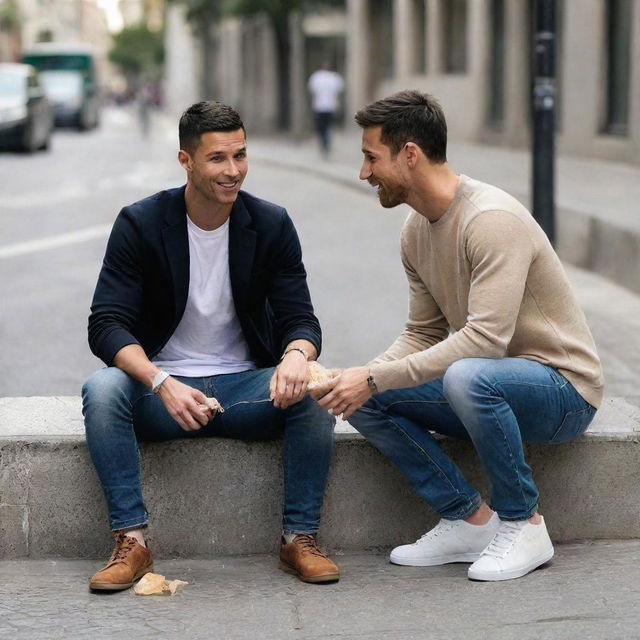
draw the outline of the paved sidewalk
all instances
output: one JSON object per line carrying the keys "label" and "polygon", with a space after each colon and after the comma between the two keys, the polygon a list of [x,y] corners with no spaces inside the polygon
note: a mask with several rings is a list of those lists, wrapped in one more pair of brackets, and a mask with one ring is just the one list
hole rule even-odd
{"label": "paved sidewalk", "polygon": [[342,570],[342,581],[333,585],[307,585],[277,569],[276,555],[221,558],[215,560],[157,561],[156,570],[171,579],[182,579],[191,583],[174,597],[139,597],[130,591],[92,595],[87,588],[87,577],[100,565],[100,561],[0,561],[0,637],[15,640],[145,639],[232,640],[336,639],[347,640],[530,640],[631,640],[640,638],[640,583],[637,576],[640,563],[640,540],[557,545],[554,562],[522,579],[498,583],[470,582],[466,577],[466,565],[458,564],[429,568],[400,567],[389,564],[385,553],[336,556]]}
{"label": "paved sidewalk", "polygon": [[[640,166],[569,156],[558,156],[556,163],[556,208],[597,217],[635,231],[640,231]],[[299,140],[283,137],[248,137],[249,160],[258,160],[274,165],[297,166],[301,171],[323,175],[341,182],[375,192],[366,182],[359,181],[358,175],[362,160],[361,148],[361,133],[359,129],[349,127],[334,131],[333,148],[329,159],[323,159],[313,138]],[[508,191],[530,206],[531,159],[529,149],[515,149],[478,144],[457,142],[453,139],[448,141],[448,159],[455,171],[495,185]]]}

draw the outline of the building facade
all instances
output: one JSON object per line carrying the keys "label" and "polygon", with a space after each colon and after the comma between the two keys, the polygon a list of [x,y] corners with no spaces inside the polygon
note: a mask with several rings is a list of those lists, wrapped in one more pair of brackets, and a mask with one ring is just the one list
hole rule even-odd
{"label": "building facade", "polygon": [[[346,123],[363,104],[403,88],[415,88],[438,96],[448,116],[452,137],[465,141],[520,147],[530,144],[534,0],[345,0],[344,12],[330,11],[292,17],[291,78],[292,132],[300,134],[310,128],[306,79],[320,58],[332,57],[338,71],[346,76],[345,107]],[[556,0],[556,79],[557,146],[560,152],[640,164],[640,0]],[[216,97],[238,106],[255,129],[268,130],[275,126],[276,81],[273,39],[267,20],[227,18],[217,25],[217,65],[208,72],[215,74]],[[172,42],[166,41],[169,54]]]}
{"label": "building facade", "polygon": [[[465,140],[512,146],[528,145],[531,120],[532,59],[534,26],[534,0],[348,0],[347,11],[349,28],[347,42],[348,78],[348,110],[353,113],[365,102],[403,88],[416,88],[433,94],[441,100],[455,137]],[[640,162],[640,0],[556,0],[556,89],[557,145],[561,152],[623,161]]]}

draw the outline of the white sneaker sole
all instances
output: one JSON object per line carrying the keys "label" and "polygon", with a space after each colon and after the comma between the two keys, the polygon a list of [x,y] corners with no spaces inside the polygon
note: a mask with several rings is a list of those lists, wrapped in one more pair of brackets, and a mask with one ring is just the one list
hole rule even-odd
{"label": "white sneaker sole", "polygon": [[470,567],[468,571],[468,578],[472,580],[483,581],[500,581],[514,579],[524,576],[540,566],[550,561],[554,555],[554,550],[552,547],[523,567],[516,568],[506,571],[499,571],[495,572],[478,569]]}
{"label": "white sneaker sole", "polygon": [[422,567],[427,566],[437,566],[452,563],[472,563],[479,559],[481,553],[471,553],[423,558],[415,557],[404,557],[392,552],[390,555],[390,562],[397,565]]}

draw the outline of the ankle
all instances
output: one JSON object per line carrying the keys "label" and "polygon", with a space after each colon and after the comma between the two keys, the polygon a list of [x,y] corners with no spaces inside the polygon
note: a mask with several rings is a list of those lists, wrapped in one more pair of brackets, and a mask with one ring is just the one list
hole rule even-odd
{"label": "ankle", "polygon": [[538,513],[537,512],[528,518],[528,521],[530,524],[537,525],[541,524],[543,520],[542,516]]}
{"label": "ankle", "polygon": [[480,526],[486,525],[491,519],[495,513],[486,503],[482,503],[480,506],[472,515],[465,519],[465,523],[466,522],[473,525]]}
{"label": "ankle", "polygon": [[146,544],[143,529],[136,529],[134,530],[126,531],[122,532],[128,537],[134,538],[141,546],[146,547]]}

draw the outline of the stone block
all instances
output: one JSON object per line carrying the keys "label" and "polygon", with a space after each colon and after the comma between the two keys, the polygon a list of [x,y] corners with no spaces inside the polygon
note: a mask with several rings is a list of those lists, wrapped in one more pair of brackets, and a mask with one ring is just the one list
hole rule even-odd
{"label": "stone block", "polygon": [[28,507],[22,505],[0,504],[0,559],[19,558],[29,556],[29,546],[28,542],[29,534],[29,514]]}

